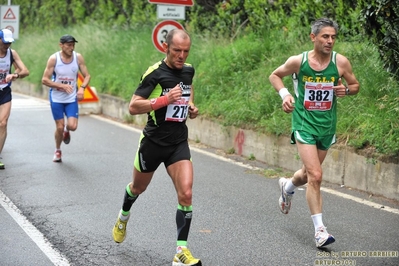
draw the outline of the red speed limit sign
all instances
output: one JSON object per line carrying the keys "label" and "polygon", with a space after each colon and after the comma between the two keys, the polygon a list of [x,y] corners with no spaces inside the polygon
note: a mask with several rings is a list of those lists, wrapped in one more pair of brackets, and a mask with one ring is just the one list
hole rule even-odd
{"label": "red speed limit sign", "polygon": [[160,52],[165,53],[164,48],[163,50],[162,43],[166,41],[166,36],[168,32],[174,29],[180,29],[184,30],[183,26],[179,23],[177,21],[171,20],[164,20],[157,24],[154,28],[152,34],[152,38],[154,46],[160,51]]}

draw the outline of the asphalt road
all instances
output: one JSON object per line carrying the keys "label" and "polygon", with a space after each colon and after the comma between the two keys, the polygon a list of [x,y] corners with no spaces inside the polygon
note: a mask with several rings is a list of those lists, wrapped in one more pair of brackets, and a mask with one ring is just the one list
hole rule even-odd
{"label": "asphalt road", "polygon": [[[113,243],[111,232],[123,199],[125,185],[131,181],[134,156],[141,130],[97,116],[80,116],[78,131],[71,133],[71,144],[62,146],[63,163],[52,163],[54,149],[54,124],[48,103],[42,100],[14,94],[12,111],[8,127],[8,137],[1,157],[7,168],[0,171],[0,265],[10,266],[39,265],[132,265],[136,266],[170,265],[175,251],[176,234],[175,215],[177,203],[174,188],[163,166],[159,168],[146,192],[140,196],[133,207],[126,240],[120,244]],[[291,212],[287,215],[280,214],[277,205],[279,194],[276,178],[266,178],[257,170],[218,155],[210,148],[191,145],[195,172],[192,227],[189,237],[189,246],[194,256],[200,258],[205,266],[278,265],[399,265],[399,209],[397,204],[383,199],[369,199],[366,195],[342,188],[330,187],[323,190],[324,213],[323,218],[329,232],[335,236],[336,242],[324,249],[316,249],[313,238],[314,230],[305,199],[305,189],[296,191]],[[268,165],[258,164],[263,169]]]}

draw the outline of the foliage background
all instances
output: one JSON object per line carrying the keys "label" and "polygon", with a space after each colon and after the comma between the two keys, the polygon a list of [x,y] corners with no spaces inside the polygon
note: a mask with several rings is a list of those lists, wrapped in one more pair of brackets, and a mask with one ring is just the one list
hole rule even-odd
{"label": "foliage background", "polygon": [[[357,1],[339,0],[334,1],[308,0],[231,0],[225,1],[197,0],[193,7],[186,7],[186,21],[180,21],[191,34],[193,41],[192,51],[188,60],[196,66],[196,104],[200,109],[202,115],[224,124],[253,129],[268,134],[290,134],[290,116],[282,112],[280,99],[268,82],[268,76],[274,68],[283,63],[289,55],[297,54],[312,47],[308,37],[310,21],[322,16],[328,16],[340,24],[340,34],[335,49],[350,59],[362,90],[357,96],[339,99],[339,120],[337,133],[341,142],[361,150],[371,150],[373,155],[383,154],[395,162],[399,161],[399,140],[398,29],[399,25],[397,0],[361,0]],[[161,59],[162,55],[155,50],[151,42],[151,30],[158,21],[156,17],[156,5],[143,1],[117,0],[16,0],[11,3],[20,6],[20,39],[12,45],[19,53],[31,71],[29,81],[41,87],[41,76],[49,55],[59,49],[58,37],[68,32],[78,38],[77,50],[84,55],[92,77],[92,84],[98,91],[130,99],[141,75],[150,64]],[[288,78],[285,85],[292,90],[291,82]]]}
{"label": "foliage background", "polygon": [[[306,27],[315,19],[324,16],[336,20],[340,26],[340,32],[344,38],[355,41],[360,40],[366,35],[378,46],[385,68],[399,80],[399,6],[397,0],[360,0],[356,1],[348,0],[325,1],[319,0],[197,0],[192,7],[186,7],[187,13],[187,20],[182,22],[189,31],[209,35],[216,38],[225,37],[233,39],[242,34],[250,33],[263,34],[271,29]],[[20,5],[20,30],[47,30],[62,26],[67,27],[73,25],[97,23],[112,28],[139,28],[153,25],[156,21],[156,4],[151,4],[147,1],[115,0],[68,0],[64,1],[52,0],[13,0],[12,5]],[[9,2],[3,0],[3,5]]]}

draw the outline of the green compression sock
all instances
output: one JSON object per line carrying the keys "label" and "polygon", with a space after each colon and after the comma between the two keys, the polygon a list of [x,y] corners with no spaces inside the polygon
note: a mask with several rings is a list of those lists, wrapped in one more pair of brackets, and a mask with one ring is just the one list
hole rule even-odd
{"label": "green compression sock", "polygon": [[177,232],[177,246],[187,246],[187,241],[191,223],[192,213],[192,205],[190,206],[183,206],[179,204],[177,208],[176,216]]}
{"label": "green compression sock", "polygon": [[126,216],[127,215],[128,215],[133,204],[136,200],[138,197],[138,195],[134,195],[131,191],[130,188],[130,184],[129,183],[126,187],[125,192],[123,204],[122,209],[122,214]]}

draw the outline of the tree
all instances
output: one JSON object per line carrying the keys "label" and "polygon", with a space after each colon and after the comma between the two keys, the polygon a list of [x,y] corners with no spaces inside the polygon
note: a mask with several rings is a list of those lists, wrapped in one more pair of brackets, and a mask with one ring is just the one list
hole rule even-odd
{"label": "tree", "polygon": [[375,44],[378,46],[380,55],[383,61],[387,71],[393,74],[398,81],[399,79],[399,6],[397,0],[375,0],[369,1],[362,1],[363,8],[361,13],[362,17],[362,22],[364,25],[365,32]]}

